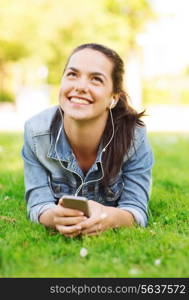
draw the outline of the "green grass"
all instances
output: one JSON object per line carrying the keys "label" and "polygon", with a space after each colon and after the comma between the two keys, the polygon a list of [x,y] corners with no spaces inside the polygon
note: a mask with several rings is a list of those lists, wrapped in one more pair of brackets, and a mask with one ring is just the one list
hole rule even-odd
{"label": "green grass", "polygon": [[[0,277],[119,277],[189,277],[189,262],[188,258],[189,248],[188,228],[189,210],[189,177],[188,173],[189,167],[188,157],[189,141],[189,134],[149,134],[156,161],[153,170],[153,186],[150,203],[150,220],[147,228],[123,228],[116,230],[110,230],[97,237],[87,237],[71,239],[62,236],[51,229],[47,229],[40,225],[31,223],[26,217],[26,209],[24,197],[23,165],[20,153],[22,142],[22,134],[0,133]],[[88,254],[85,258],[80,257],[80,250],[83,246],[88,250]],[[161,260],[159,265],[154,264],[156,260]]]}

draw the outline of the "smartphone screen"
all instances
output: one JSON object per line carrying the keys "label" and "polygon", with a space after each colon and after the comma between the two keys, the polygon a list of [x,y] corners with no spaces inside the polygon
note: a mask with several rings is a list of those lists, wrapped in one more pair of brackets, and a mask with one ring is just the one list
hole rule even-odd
{"label": "smartphone screen", "polygon": [[63,198],[63,206],[67,208],[75,209],[79,210],[83,212],[85,216],[90,217],[90,212],[87,198],[83,197],[76,196],[70,195],[66,195],[61,198],[62,200]]}

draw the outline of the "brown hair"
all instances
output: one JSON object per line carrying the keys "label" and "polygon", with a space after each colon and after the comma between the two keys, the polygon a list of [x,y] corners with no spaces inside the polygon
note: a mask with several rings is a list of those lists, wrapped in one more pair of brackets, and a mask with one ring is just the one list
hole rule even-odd
{"label": "brown hair", "polygon": [[[103,187],[107,186],[111,178],[112,178],[120,171],[123,161],[124,156],[127,154],[133,142],[134,134],[134,130],[136,126],[145,126],[141,118],[144,114],[144,111],[138,113],[130,106],[127,93],[124,91],[123,86],[124,64],[123,61],[117,53],[113,50],[103,45],[94,43],[90,43],[88,44],[83,44],[74,49],[69,58],[65,66],[65,70],[71,56],[75,53],[83,49],[87,48],[98,51],[104,54],[113,64],[112,73],[113,89],[113,93],[119,95],[119,99],[116,105],[112,110],[112,112],[114,123],[114,128],[115,132],[114,137],[112,141],[108,147],[106,152],[103,153],[102,160],[104,171],[104,177],[102,181]],[[112,133],[112,125],[110,115],[109,115],[105,129],[102,136],[103,146],[107,144],[111,137]],[[55,117],[57,121],[58,115],[60,119],[60,114],[58,110]]]}

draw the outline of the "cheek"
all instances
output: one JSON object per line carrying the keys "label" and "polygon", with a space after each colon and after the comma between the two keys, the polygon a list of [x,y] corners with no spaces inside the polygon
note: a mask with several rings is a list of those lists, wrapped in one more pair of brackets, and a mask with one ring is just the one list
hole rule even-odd
{"label": "cheek", "polygon": [[58,98],[59,104],[63,107],[64,106],[67,99],[66,95],[70,92],[66,90],[68,89],[65,89],[65,87],[61,87],[59,91],[59,95]]}
{"label": "cheek", "polygon": [[61,83],[60,92],[61,96],[63,96],[67,94],[73,87],[74,86],[70,83],[64,81]]}
{"label": "cheek", "polygon": [[93,94],[96,98],[100,99],[104,99],[105,101],[111,98],[111,92],[109,88],[108,89],[103,87],[104,88],[100,87],[95,87],[94,89],[94,87],[90,89],[92,95]]}
{"label": "cheek", "polygon": [[64,90],[61,88],[60,87],[59,94],[59,102],[63,102],[62,101],[64,97]]}

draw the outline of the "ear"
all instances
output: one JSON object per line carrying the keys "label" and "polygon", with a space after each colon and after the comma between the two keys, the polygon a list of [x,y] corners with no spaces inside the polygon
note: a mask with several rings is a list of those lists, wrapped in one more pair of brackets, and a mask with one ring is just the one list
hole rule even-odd
{"label": "ear", "polygon": [[119,99],[119,95],[115,94],[117,95],[113,95],[112,100],[110,104],[109,109],[111,109],[115,107]]}

